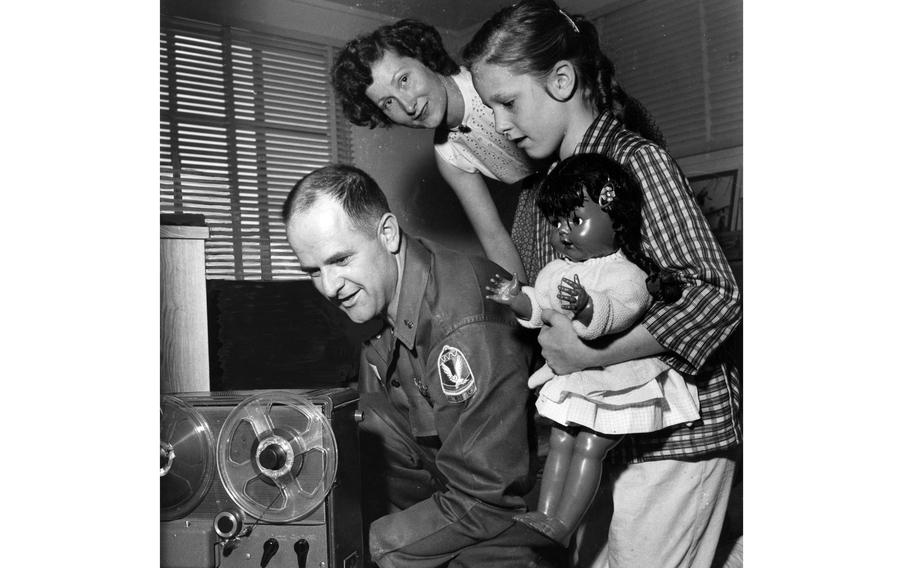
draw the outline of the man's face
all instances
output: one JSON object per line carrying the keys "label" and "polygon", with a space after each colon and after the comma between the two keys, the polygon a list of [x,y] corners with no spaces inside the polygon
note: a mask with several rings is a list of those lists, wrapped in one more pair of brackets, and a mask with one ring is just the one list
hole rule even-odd
{"label": "man's face", "polygon": [[386,51],[381,59],[371,66],[372,82],[366,89],[366,96],[383,111],[394,123],[413,128],[436,128],[446,119],[448,99],[441,77],[418,60],[408,57],[403,57],[392,51]]}
{"label": "man's face", "polygon": [[344,311],[353,322],[362,323],[384,314],[393,298],[397,282],[397,264],[392,251],[397,249],[397,240],[393,243],[376,228],[367,233],[354,226],[338,201],[327,197],[320,197],[307,211],[294,215],[287,227],[287,238],[300,262],[304,273],[310,276],[317,290]]}

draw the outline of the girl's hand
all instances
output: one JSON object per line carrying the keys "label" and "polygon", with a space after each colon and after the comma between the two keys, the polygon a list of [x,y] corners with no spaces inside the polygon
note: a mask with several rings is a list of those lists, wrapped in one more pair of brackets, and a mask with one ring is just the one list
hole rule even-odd
{"label": "girl's hand", "polygon": [[572,322],[563,314],[554,310],[545,309],[540,313],[545,324],[538,336],[538,341],[541,347],[541,353],[547,363],[554,372],[561,375],[581,370],[589,366],[585,361],[585,356],[588,349],[582,342],[572,326]]}
{"label": "girl's hand", "polygon": [[581,283],[576,273],[573,280],[564,277],[558,288],[557,298],[562,302],[562,308],[571,312],[576,315],[586,307],[590,298]]}
{"label": "girl's hand", "polygon": [[500,304],[511,305],[515,298],[519,295],[520,291],[519,281],[516,274],[512,274],[511,280],[501,275],[497,274],[490,278],[490,284],[486,286],[487,293],[486,298],[490,299]]}

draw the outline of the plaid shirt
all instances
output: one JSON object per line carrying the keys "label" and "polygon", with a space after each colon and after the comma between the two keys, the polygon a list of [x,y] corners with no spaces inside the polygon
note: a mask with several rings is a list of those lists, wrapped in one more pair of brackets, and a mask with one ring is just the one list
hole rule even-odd
{"label": "plaid shirt", "polygon": [[722,359],[721,343],[741,324],[741,297],[728,264],[692,194],[686,178],[669,154],[657,145],[624,129],[610,112],[605,112],[589,127],[575,153],[602,153],[626,166],[639,182],[643,193],[642,250],[662,267],[676,271],[684,286],[682,298],[673,304],[656,303],[645,315],[642,324],[668,352],[659,356],[698,387],[701,418],[688,426],[678,426],[654,433],[630,435],[606,457],[613,463],[637,462],[673,458],[691,458],[734,447],[742,440],[740,370]]}

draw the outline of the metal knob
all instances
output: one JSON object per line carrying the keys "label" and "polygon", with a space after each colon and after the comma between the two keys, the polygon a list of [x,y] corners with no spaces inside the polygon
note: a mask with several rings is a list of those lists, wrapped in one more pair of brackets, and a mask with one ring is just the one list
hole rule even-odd
{"label": "metal knob", "polygon": [[265,568],[268,563],[271,559],[277,552],[279,548],[279,544],[277,540],[273,538],[270,538],[264,542],[263,547],[263,555],[260,564],[260,568]]}
{"label": "metal knob", "polygon": [[307,558],[309,550],[309,542],[305,539],[301,539],[296,541],[294,545],[294,550],[297,555],[298,564],[298,568],[306,568]]}
{"label": "metal knob", "polygon": [[287,459],[285,451],[278,444],[271,444],[263,450],[259,456],[259,461],[262,467],[271,470],[280,470],[284,465]]}

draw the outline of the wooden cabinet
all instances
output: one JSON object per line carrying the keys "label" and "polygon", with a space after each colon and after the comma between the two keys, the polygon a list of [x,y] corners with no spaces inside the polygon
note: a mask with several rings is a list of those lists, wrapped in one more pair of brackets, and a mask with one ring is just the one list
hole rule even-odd
{"label": "wooden cabinet", "polygon": [[160,225],[160,387],[162,393],[209,391],[209,367],[204,244],[209,232],[206,226],[190,226]]}

